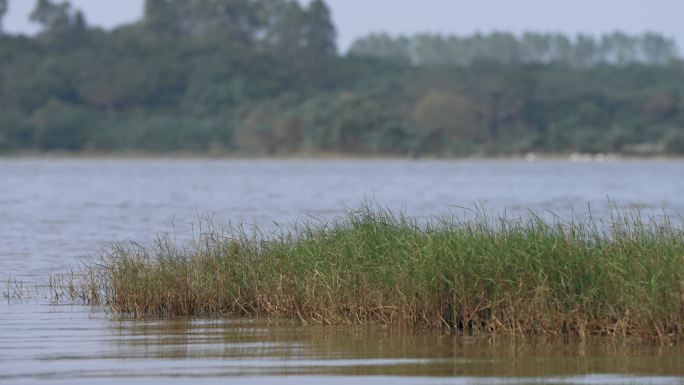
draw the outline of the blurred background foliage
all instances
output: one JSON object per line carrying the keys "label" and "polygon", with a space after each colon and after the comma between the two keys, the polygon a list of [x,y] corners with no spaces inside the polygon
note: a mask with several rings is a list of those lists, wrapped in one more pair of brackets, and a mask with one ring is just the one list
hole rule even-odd
{"label": "blurred background foliage", "polygon": [[[90,151],[95,152],[186,152],[266,156],[324,154],[432,156],[505,155],[524,153],[614,152],[644,154],[684,153],[684,67],[673,40],[654,33],[632,36],[618,32],[600,37],[529,33],[519,36],[503,32],[462,37],[425,34],[400,38],[377,33],[357,40],[346,54],[339,54],[329,8],[320,0],[302,6],[294,0],[146,0],[144,20],[109,31],[91,27],[82,13],[67,2],[38,0],[30,18],[42,28],[36,36],[0,35],[0,152]],[[7,9],[7,0],[0,0],[0,22]]]}

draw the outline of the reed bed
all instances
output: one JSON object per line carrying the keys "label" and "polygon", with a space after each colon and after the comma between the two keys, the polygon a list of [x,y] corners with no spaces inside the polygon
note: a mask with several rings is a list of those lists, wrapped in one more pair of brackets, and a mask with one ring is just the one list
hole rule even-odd
{"label": "reed bed", "polygon": [[101,262],[87,267],[86,280],[75,291],[92,302],[104,304],[116,312],[138,317],[204,315],[287,317],[306,323],[337,324],[381,324],[444,329],[469,334],[561,335],[607,335],[665,339],[681,337],[684,325],[684,239],[681,227],[664,218],[644,221],[640,215],[616,214],[607,222],[572,220],[545,220],[533,214],[513,219],[493,219],[481,214],[465,221],[449,216],[420,221],[376,207],[365,207],[326,223],[301,223],[279,233],[263,234],[233,230],[226,232],[207,230],[190,245],[180,246],[163,236],[151,247],[131,243],[114,245],[104,253]]}

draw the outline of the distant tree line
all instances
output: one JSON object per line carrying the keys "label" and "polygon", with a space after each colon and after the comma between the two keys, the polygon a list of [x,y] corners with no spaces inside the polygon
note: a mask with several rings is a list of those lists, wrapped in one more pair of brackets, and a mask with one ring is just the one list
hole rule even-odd
{"label": "distant tree line", "polygon": [[489,61],[504,64],[557,64],[575,67],[590,67],[598,65],[625,65],[632,64],[667,65],[677,58],[677,46],[673,40],[655,33],[646,33],[637,37],[617,32],[597,38],[581,34],[574,39],[561,34],[526,33],[519,37],[509,33],[496,32],[489,34],[477,34],[466,37],[424,34],[408,37],[392,37],[386,34],[372,34],[355,42],[349,52],[354,55],[404,60],[415,65],[456,65],[463,66],[485,61]]}
{"label": "distant tree line", "polygon": [[[630,36],[615,34],[596,39],[585,37],[572,39],[559,35],[527,34],[521,37],[505,34],[459,38],[422,35],[407,39],[372,35],[355,42],[349,54],[339,55],[329,8],[322,0],[313,0],[305,6],[293,0],[146,0],[143,20],[108,31],[89,26],[84,15],[67,1],[38,0],[30,18],[41,27],[37,36],[0,35],[0,149],[1,153],[58,151],[153,152],[189,152],[246,155],[345,154],[421,156],[465,156],[475,154],[510,154],[534,151],[559,153],[583,152],[684,153],[684,67],[671,40],[659,35]],[[7,0],[0,0],[0,21],[7,10]]]}

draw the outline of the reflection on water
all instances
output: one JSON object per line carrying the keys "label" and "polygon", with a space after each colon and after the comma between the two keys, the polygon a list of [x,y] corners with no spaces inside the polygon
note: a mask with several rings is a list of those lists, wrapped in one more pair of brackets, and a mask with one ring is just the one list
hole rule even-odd
{"label": "reflection on water", "polygon": [[555,340],[487,339],[448,336],[433,332],[411,331],[377,327],[303,327],[284,321],[217,319],[134,320],[116,319],[99,310],[77,306],[49,306],[45,304],[0,305],[0,383],[135,383],[143,381],[147,383],[223,383],[227,381],[261,383],[342,383],[359,382],[379,384],[498,384],[543,383],[609,384],[618,383],[684,384],[684,347],[635,346],[625,342],[608,342],[601,340],[567,343]]}
{"label": "reflection on water", "polygon": [[[175,229],[178,237],[190,237],[199,213],[213,213],[218,225],[233,220],[272,227],[273,221],[288,222],[309,214],[330,218],[368,196],[389,207],[404,209],[415,215],[430,215],[477,203],[494,211],[549,210],[568,217],[572,206],[582,211],[588,201],[596,215],[605,212],[608,196],[618,203],[654,210],[664,207],[684,214],[683,161],[641,161],[577,164],[565,162],[453,161],[332,161],[122,160],[0,160],[0,289],[9,275],[15,275],[30,288],[46,284],[49,273],[63,270],[112,239],[149,240],[156,232]],[[255,320],[189,320],[141,321],[119,320],[99,309],[76,306],[53,306],[39,296],[25,304],[10,300],[0,304],[0,384],[40,383],[61,384],[157,383],[334,384],[360,383],[383,384],[525,384],[530,383],[603,384],[625,383],[684,384],[684,349],[680,347],[638,347],[623,343],[562,344],[557,341],[484,340],[382,328],[308,327]]]}

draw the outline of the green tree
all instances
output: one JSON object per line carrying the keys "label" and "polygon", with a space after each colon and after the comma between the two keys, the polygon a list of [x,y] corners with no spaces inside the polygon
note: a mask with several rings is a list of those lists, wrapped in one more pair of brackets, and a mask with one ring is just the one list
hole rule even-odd
{"label": "green tree", "polygon": [[72,14],[71,4],[67,1],[60,3],[53,3],[49,0],[38,0],[35,7],[30,15],[31,21],[37,23],[42,27],[44,31],[51,32],[56,32],[69,29],[72,25],[73,13]]}
{"label": "green tree", "polygon": [[641,39],[642,49],[646,62],[659,65],[665,65],[677,58],[677,49],[676,44],[673,40],[654,33],[646,33]]}
{"label": "green tree", "polygon": [[637,46],[638,40],[635,36],[630,36],[620,32],[616,32],[609,35],[604,36],[601,43],[603,52],[607,61],[610,63],[620,65],[624,65],[638,61],[638,48]]}
{"label": "green tree", "polygon": [[470,97],[473,105],[477,106],[479,114],[485,125],[483,132],[488,143],[493,144],[511,135],[503,130],[510,129],[517,124],[530,101],[534,87],[534,80],[527,72],[515,70],[497,70],[497,66],[479,68],[467,79],[466,92]]}
{"label": "green tree", "polygon": [[295,67],[299,69],[306,77],[307,82],[316,87],[325,87],[329,82],[331,74],[331,66],[332,60],[337,56],[337,49],[335,41],[336,37],[336,31],[331,19],[330,11],[325,3],[321,0],[314,0],[310,4],[304,15],[303,43],[303,49],[299,65]]}
{"label": "green tree", "polygon": [[178,6],[175,2],[168,0],[146,0],[145,4],[144,19],[144,24],[147,29],[152,32],[159,35],[164,35],[173,37],[177,35],[179,31],[180,20],[179,19],[179,10]]}
{"label": "green tree", "polygon": [[474,127],[477,127],[477,115],[479,111],[467,98],[452,92],[431,90],[417,100],[413,109],[413,117],[420,130],[421,136],[421,146],[416,150],[420,153],[426,153],[442,147],[448,144],[455,144],[468,139]]}
{"label": "green tree", "polygon": [[145,20],[110,30],[88,29],[82,15],[64,0],[39,0],[32,19],[42,26],[40,35],[0,38],[0,150],[86,150],[205,151],[213,149],[259,154],[291,154],[304,151],[417,155],[461,155],[475,152],[506,153],[529,151],[631,151],[639,148],[680,151],[684,121],[684,73],[672,40],[655,34],[597,37],[531,33],[520,36],[505,33],[447,36],[431,34],[397,37],[376,34],[356,41],[349,56],[337,56],[331,15],[323,1],[275,0],[145,0]]}
{"label": "green tree", "polygon": [[349,55],[356,57],[376,57],[390,60],[396,62],[407,62],[411,59],[408,46],[410,44],[410,40],[406,38],[401,38],[395,39],[384,33],[372,33],[366,37],[355,40],[349,50]]}
{"label": "green tree", "polygon": [[234,42],[246,44],[252,43],[260,28],[260,21],[258,15],[259,2],[247,0],[194,0],[190,1],[182,1],[181,13],[182,31],[186,36],[214,36]]}
{"label": "green tree", "polygon": [[522,61],[526,63],[547,63],[551,61],[550,52],[551,42],[548,35],[528,32],[523,35],[520,43],[521,49]]}
{"label": "green tree", "polygon": [[84,16],[81,11],[74,9],[68,0],[60,3],[54,3],[49,0],[38,0],[35,7],[30,15],[30,20],[40,25],[43,31],[43,35],[47,38],[49,42],[59,49],[63,49],[79,45],[83,40],[87,32],[87,25]]}
{"label": "green tree", "polygon": [[315,0],[311,2],[306,13],[306,25],[305,36],[307,52],[316,60],[329,58],[337,55],[336,36],[336,30],[331,18],[330,10],[323,0]]}
{"label": "green tree", "polygon": [[148,29],[158,34],[175,37],[200,38],[205,40],[213,38],[227,42],[247,44],[251,44],[259,37],[264,34],[270,20],[268,14],[281,0],[147,0],[145,4],[145,23]]}
{"label": "green tree", "polygon": [[577,38],[575,44],[571,64],[576,67],[588,67],[594,65],[597,61],[597,45],[593,37],[591,36],[580,34]]}
{"label": "green tree", "polygon": [[8,0],[0,0],[0,34],[4,33],[3,32],[3,19],[9,9]]}
{"label": "green tree", "polygon": [[296,1],[287,1],[279,10],[275,22],[268,38],[270,44],[276,51],[280,55],[289,60],[297,59],[302,54],[304,39],[304,28],[306,15],[304,11]]}

